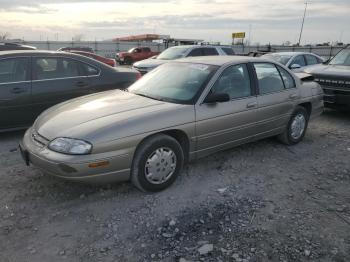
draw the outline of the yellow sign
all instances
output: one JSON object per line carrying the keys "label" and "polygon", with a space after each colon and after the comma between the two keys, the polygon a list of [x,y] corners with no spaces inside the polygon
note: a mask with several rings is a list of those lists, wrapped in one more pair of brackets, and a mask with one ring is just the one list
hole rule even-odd
{"label": "yellow sign", "polygon": [[237,33],[232,33],[232,37],[233,39],[237,38],[240,39],[244,39],[245,37],[245,32],[239,32]]}

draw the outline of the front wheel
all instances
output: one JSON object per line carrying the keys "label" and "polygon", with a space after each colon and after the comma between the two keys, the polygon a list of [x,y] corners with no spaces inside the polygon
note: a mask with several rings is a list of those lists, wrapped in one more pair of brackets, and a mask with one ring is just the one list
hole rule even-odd
{"label": "front wheel", "polygon": [[133,59],[129,57],[126,57],[124,61],[124,64],[128,65],[132,65],[133,63]]}
{"label": "front wheel", "polygon": [[177,140],[167,135],[160,134],[151,137],[142,142],[136,151],[132,166],[131,175],[131,180],[134,185],[141,190],[147,192],[145,191],[155,192],[163,190],[172,184],[182,169],[184,161],[184,154],[181,146]]}
{"label": "front wheel", "polygon": [[293,145],[298,143],[302,140],[305,135],[307,129],[309,117],[309,115],[307,111],[304,107],[300,106],[298,106],[292,115],[289,121],[286,129],[285,132],[278,136],[279,140],[288,145]]}

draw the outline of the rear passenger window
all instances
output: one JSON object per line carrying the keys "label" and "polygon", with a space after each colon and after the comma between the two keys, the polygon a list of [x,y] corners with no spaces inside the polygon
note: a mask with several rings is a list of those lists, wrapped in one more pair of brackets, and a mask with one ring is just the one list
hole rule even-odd
{"label": "rear passenger window", "polygon": [[204,53],[204,56],[214,56],[219,55],[216,49],[214,48],[205,48],[203,49]]}
{"label": "rear passenger window", "polygon": [[285,90],[284,89],[284,84],[282,80],[279,72],[275,66],[274,64],[266,63],[255,63],[254,66],[258,80],[259,90],[260,94],[266,94],[281,91]]}
{"label": "rear passenger window", "polygon": [[39,58],[35,60],[35,65],[37,80],[41,80],[58,78],[61,76],[58,67],[58,58]]}
{"label": "rear passenger window", "polygon": [[279,66],[278,65],[278,69],[280,72],[286,89],[287,89],[296,87],[294,79],[286,70]]}
{"label": "rear passenger window", "polygon": [[67,58],[54,58],[48,57],[50,58],[37,58],[34,63],[37,80],[44,80],[55,79],[84,76],[85,74],[81,67],[82,63],[76,60]]}
{"label": "rear passenger window", "polygon": [[5,83],[18,82],[25,81],[27,78],[28,66],[28,59],[26,58],[9,58],[11,59],[6,59],[0,60],[0,83]]}
{"label": "rear passenger window", "polygon": [[62,77],[71,77],[82,76],[82,74],[80,72],[80,68],[79,64],[80,64],[78,61],[70,59],[63,59],[62,62]]}
{"label": "rear passenger window", "polygon": [[306,60],[307,64],[307,65],[311,65],[318,64],[318,61],[316,57],[311,55],[305,55]]}

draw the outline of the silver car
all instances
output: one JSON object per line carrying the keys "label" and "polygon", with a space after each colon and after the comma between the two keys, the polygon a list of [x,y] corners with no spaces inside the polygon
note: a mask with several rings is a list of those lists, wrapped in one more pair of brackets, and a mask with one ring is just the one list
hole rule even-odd
{"label": "silver car", "polygon": [[143,75],[151,71],[160,65],[170,62],[177,59],[189,57],[204,56],[212,56],[216,55],[219,56],[234,55],[234,52],[231,46],[223,46],[201,45],[183,45],[181,46],[177,46],[168,48],[159,55],[148,59],[137,62],[133,64],[133,68],[139,71]]}
{"label": "silver car", "polygon": [[223,57],[202,57],[185,59],[163,65],[145,76],[134,84],[126,91],[109,91],[79,98],[56,105],[42,114],[25,134],[20,146],[22,154],[27,164],[31,163],[52,175],[76,181],[107,182],[131,180],[135,186],[144,191],[161,191],[172,184],[181,171],[186,162],[245,143],[272,136],[278,136],[285,144],[292,145],[301,141],[305,134],[309,119],[320,114],[323,110],[323,92],[318,84],[309,80],[309,75],[301,75],[300,78],[280,64],[259,58],[221,56]]}
{"label": "silver car", "polygon": [[325,60],[325,59],[317,55],[312,53],[302,52],[277,52],[275,53],[269,53],[262,56],[262,58],[269,59],[280,63],[291,69],[295,72],[302,72],[302,70],[308,67],[316,64],[320,64],[326,61]]}

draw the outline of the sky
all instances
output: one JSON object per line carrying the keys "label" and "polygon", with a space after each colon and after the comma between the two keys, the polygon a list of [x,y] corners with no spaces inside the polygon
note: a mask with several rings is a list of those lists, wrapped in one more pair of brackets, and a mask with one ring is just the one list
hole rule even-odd
{"label": "sky", "polygon": [[[26,40],[69,40],[78,35],[82,35],[83,40],[106,40],[116,37],[139,34],[152,33],[170,35],[176,38],[188,38],[201,39],[212,42],[230,43],[232,32],[245,32],[251,43],[268,44],[281,44],[287,41],[295,44],[298,40],[304,8],[304,0],[176,0],[109,0],[105,1],[89,0],[0,0],[0,35],[8,31],[12,38],[18,38]],[[340,41],[350,44],[350,0],[309,0],[301,44],[307,44]]]}

